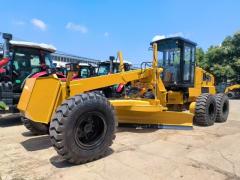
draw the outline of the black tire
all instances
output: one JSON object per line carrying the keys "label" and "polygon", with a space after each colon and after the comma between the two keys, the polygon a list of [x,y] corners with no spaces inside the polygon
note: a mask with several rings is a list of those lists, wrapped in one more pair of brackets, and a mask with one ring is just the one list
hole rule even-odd
{"label": "black tire", "polygon": [[227,94],[228,98],[232,99],[236,97],[235,96],[234,92],[228,92]]}
{"label": "black tire", "polygon": [[106,97],[104,93],[102,92],[104,91],[98,90],[92,92],[95,93],[104,97]]}
{"label": "black tire", "polygon": [[229,100],[227,96],[223,93],[220,93],[216,95],[215,96],[217,110],[216,115],[216,122],[225,122],[227,120],[229,112]]}
{"label": "black tire", "polygon": [[106,98],[93,92],[88,93],[74,96],[67,100],[62,103],[57,109],[54,117],[50,124],[50,136],[52,144],[59,155],[69,162],[76,164],[80,164],[92,161],[100,158],[104,156],[108,149],[112,144],[113,140],[115,137],[115,127],[116,121],[114,112],[113,108],[109,102]]}
{"label": "black tire", "polygon": [[34,122],[24,117],[21,117],[21,120],[24,126],[34,135],[43,135],[48,134],[49,130],[49,128],[47,124],[40,123]]}
{"label": "black tire", "polygon": [[194,120],[194,124],[202,126],[209,126],[213,125],[216,119],[216,102],[215,98],[211,94],[205,93],[203,93],[197,98],[196,103],[195,115]]}

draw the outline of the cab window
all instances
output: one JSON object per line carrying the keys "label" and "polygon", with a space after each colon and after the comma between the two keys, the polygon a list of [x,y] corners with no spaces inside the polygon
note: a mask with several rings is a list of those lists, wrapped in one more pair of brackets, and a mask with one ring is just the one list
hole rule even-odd
{"label": "cab window", "polygon": [[81,67],[80,73],[80,77],[83,78],[88,78],[90,76],[90,72],[88,68],[87,67],[83,67],[82,69]]}
{"label": "cab window", "polygon": [[106,65],[100,65],[98,71],[98,75],[107,75],[108,74],[110,70],[110,66]]}
{"label": "cab window", "polygon": [[49,67],[53,67],[54,65],[52,63],[52,59],[50,53],[46,53],[48,54],[45,54],[45,64]]}
{"label": "cab window", "polygon": [[13,64],[15,69],[17,70],[26,71],[29,73],[32,73],[32,70],[35,71],[35,69],[39,69],[40,63],[40,56],[38,51],[29,49],[19,49],[15,52]]}
{"label": "cab window", "polygon": [[192,56],[191,58],[192,51],[191,53],[192,49],[192,48],[188,46],[185,45],[184,50],[184,70],[183,68],[184,73],[183,80],[185,81],[189,81],[191,77],[190,76],[191,67],[190,69],[191,62],[191,60]]}
{"label": "cab window", "polygon": [[168,83],[177,82],[180,76],[180,48],[170,48],[168,49],[164,49],[159,51],[160,58],[159,61],[159,66],[164,68],[163,78],[164,82]]}
{"label": "cab window", "polygon": [[203,73],[203,81],[211,81],[211,76],[210,76],[205,73]]}

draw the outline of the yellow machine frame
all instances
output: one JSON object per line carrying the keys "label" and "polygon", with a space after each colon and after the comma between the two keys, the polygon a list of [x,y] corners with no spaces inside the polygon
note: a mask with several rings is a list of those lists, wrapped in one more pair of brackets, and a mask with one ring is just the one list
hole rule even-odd
{"label": "yellow machine frame", "polygon": [[[56,109],[63,101],[69,97],[86,92],[120,83],[127,83],[138,79],[141,82],[150,84],[153,88],[155,99],[140,99],[142,98],[132,99],[127,98],[109,101],[113,105],[117,115],[118,123],[144,124],[160,126],[177,126],[192,127],[193,119],[194,114],[188,111],[180,112],[172,111],[168,111],[166,98],[167,96],[167,92],[163,83],[160,77],[160,73],[164,70],[162,68],[158,68],[158,58],[157,44],[153,44],[153,66],[144,70],[135,70],[102,76],[70,81],[72,73],[69,74],[66,82],[63,82],[55,76],[45,77],[34,79],[29,79],[27,80],[18,105],[19,110],[23,113],[25,117],[33,121],[46,124],[50,123]],[[124,65],[122,55],[119,51],[120,66]]]}
{"label": "yellow machine frame", "polygon": [[[166,88],[161,78],[162,68],[158,68],[158,52],[157,43],[153,43],[153,56],[152,67],[143,69],[128,71],[125,72],[123,68],[123,58],[121,52],[118,53],[121,72],[119,73],[76,80],[72,80],[73,74],[79,69],[73,64],[67,64],[68,75],[65,83],[54,74],[48,76],[35,79],[30,78],[26,82],[18,106],[19,109],[24,116],[25,122],[30,124],[32,129],[36,129],[40,126],[49,130],[51,142],[55,149],[62,158],[72,163],[78,164],[88,162],[102,157],[112,143],[115,136],[115,132],[116,120],[120,124],[145,127],[192,129],[193,121],[199,125],[207,126],[212,125],[216,122],[224,122],[227,120],[229,103],[227,98],[224,94],[210,95],[215,94],[214,77],[210,74],[200,68],[195,68],[195,81],[184,85],[175,83],[168,86],[165,80]],[[134,99],[128,91],[123,99],[119,99],[109,100],[98,93],[99,89],[121,83],[124,84],[131,84],[132,90],[136,90],[136,97],[133,92]],[[141,89],[134,87],[137,83]],[[178,38],[183,45],[182,38]],[[180,62],[182,62],[184,58],[180,58]],[[194,73],[191,69],[191,77]],[[183,47],[181,51],[184,56]],[[171,39],[167,39],[167,43]]]}
{"label": "yellow machine frame", "polygon": [[195,77],[194,86],[193,88],[189,88],[189,99],[192,103],[192,101],[196,101],[196,99],[200,94],[205,93],[216,94],[215,81],[215,79],[213,75],[207,72],[201,68],[200,67],[196,67],[195,70]]}

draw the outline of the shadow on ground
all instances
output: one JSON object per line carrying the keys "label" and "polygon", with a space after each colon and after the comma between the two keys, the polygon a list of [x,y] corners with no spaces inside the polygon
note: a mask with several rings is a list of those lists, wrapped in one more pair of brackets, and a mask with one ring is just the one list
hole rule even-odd
{"label": "shadow on ground", "polygon": [[[25,137],[36,137],[41,135],[38,135],[32,133],[32,132],[25,128],[27,131],[26,132],[22,132],[22,135]],[[47,134],[46,133],[46,135],[47,135]]]}
{"label": "shadow on ground", "polygon": [[149,133],[154,132],[160,129],[152,128],[143,128],[129,127],[117,127],[116,133],[128,132],[135,133]]}
{"label": "shadow on ground", "polygon": [[36,136],[38,137],[34,137],[29,139],[22,142],[21,143],[22,146],[28,151],[36,151],[46,149],[52,147],[52,146],[49,136]]}
{"label": "shadow on ground", "polygon": [[[54,156],[51,158],[50,159],[51,164],[57,168],[64,168],[68,167],[77,166],[76,164],[69,163],[68,161],[64,160],[61,156],[57,155],[58,156]],[[106,153],[103,157],[99,158],[101,159],[105,158],[110,155],[114,152],[113,149],[109,148],[108,149]],[[81,165],[85,165],[88,163],[85,163]]]}
{"label": "shadow on ground", "polygon": [[12,126],[19,125],[23,124],[21,123],[21,119],[19,115],[11,115],[4,117],[0,117],[0,127],[7,127]]}

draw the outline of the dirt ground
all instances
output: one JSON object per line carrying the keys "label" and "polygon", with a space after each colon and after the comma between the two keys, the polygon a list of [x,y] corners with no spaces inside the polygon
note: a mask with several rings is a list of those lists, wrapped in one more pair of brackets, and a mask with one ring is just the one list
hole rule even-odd
{"label": "dirt ground", "polygon": [[137,180],[157,179],[240,179],[240,100],[230,100],[231,110],[227,123],[220,124],[216,124],[210,127],[196,127],[192,130],[162,130],[150,129],[144,130],[128,129],[118,129],[117,135],[116,139],[107,156],[94,162],[76,166],[69,164],[58,157],[55,151],[51,146],[48,136],[32,136],[21,124],[18,118],[0,119],[0,180],[16,179],[40,179],[64,179],[68,180],[75,179],[98,179],[106,180],[119,179],[139,179]]}

